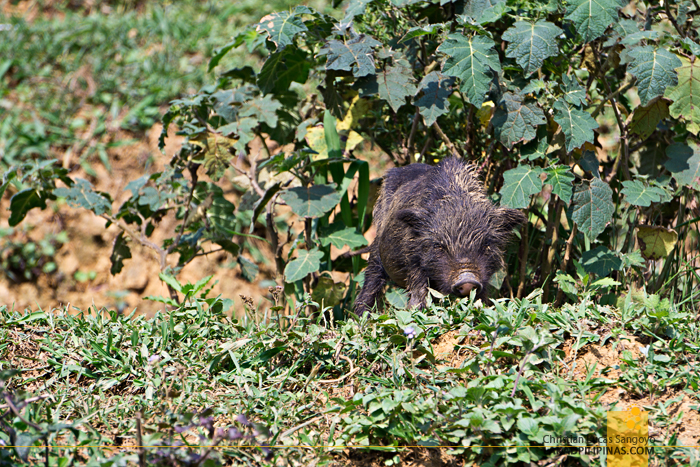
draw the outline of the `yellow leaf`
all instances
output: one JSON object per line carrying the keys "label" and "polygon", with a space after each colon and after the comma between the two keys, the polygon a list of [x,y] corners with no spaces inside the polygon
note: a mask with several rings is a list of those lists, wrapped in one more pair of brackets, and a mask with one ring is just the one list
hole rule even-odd
{"label": "yellow leaf", "polygon": [[345,144],[345,151],[349,151],[353,149],[362,141],[363,141],[363,137],[361,135],[354,131],[349,131],[347,140]]}
{"label": "yellow leaf", "polygon": [[351,102],[350,106],[346,115],[342,121],[337,123],[336,127],[338,131],[349,130],[357,126],[360,119],[364,117],[369,109],[369,102],[365,99],[359,97],[359,95],[356,95]]}
{"label": "yellow leaf", "polygon": [[319,154],[313,155],[313,160],[322,160],[328,158],[328,150],[325,138],[325,132],[323,126],[316,126],[308,129],[305,138],[310,148]]}
{"label": "yellow leaf", "polygon": [[657,226],[639,226],[637,229],[637,236],[644,258],[652,260],[658,260],[666,257],[673,251],[678,239],[678,235],[675,230]]}
{"label": "yellow leaf", "polygon": [[487,101],[483,103],[481,108],[477,111],[476,115],[480,122],[483,127],[487,126],[492,116],[494,108],[494,103],[491,101]]}

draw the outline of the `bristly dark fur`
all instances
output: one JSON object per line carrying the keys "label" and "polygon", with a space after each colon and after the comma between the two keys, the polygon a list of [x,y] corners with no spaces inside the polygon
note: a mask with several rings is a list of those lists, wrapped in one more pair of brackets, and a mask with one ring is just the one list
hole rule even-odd
{"label": "bristly dark fur", "polygon": [[435,166],[416,164],[390,170],[385,176],[381,191],[373,212],[377,235],[370,249],[369,264],[365,271],[364,285],[356,300],[355,312],[361,314],[375,306],[389,279],[407,290],[409,297],[409,306],[425,306],[428,286],[444,294],[452,293],[455,282],[464,273],[473,275],[482,286],[478,296],[486,300],[486,287],[492,275],[502,264],[503,251],[515,227],[525,221],[525,216],[518,210],[494,206],[488,199],[482,183],[477,176],[475,167],[457,158],[447,158]]}

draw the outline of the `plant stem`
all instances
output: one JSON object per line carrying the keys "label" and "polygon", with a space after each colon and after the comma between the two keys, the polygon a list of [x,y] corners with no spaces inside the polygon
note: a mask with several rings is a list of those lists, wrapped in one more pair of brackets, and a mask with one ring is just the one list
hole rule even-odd
{"label": "plant stem", "polygon": [[[571,256],[572,247],[577,231],[577,225],[574,221],[571,232],[566,244],[566,249],[564,258],[562,263],[561,272],[566,273]],[[560,307],[563,302],[564,296],[563,288],[559,287],[554,307]]]}

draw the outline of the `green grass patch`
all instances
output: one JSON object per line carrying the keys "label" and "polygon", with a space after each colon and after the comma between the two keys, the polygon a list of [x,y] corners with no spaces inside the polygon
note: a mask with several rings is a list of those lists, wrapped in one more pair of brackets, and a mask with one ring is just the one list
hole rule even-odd
{"label": "green grass patch", "polygon": [[[419,446],[444,450],[445,455],[481,465],[522,465],[558,459],[561,465],[600,465],[601,456],[582,453],[572,441],[567,448],[551,440],[577,437],[591,440],[606,436],[606,413],[612,406],[602,400],[612,390],[623,390],[648,411],[654,448],[651,465],[700,465],[697,449],[679,447],[678,426],[684,415],[671,407],[685,397],[698,409],[698,326],[693,315],[655,297],[629,297],[621,308],[602,306],[585,297],[577,304],[554,309],[534,294],[523,300],[499,300],[487,308],[465,300],[455,303],[433,303],[424,312],[393,309],[368,317],[341,322],[302,315],[284,317],[247,315],[244,319],[230,319],[230,300],[201,297],[149,319],[110,311],[14,311],[0,307],[0,362],[5,395],[18,407],[3,414],[0,438],[6,445],[23,440],[37,448],[0,451],[5,462],[43,460],[43,443],[86,446],[50,450],[64,462],[87,462],[90,466],[138,462],[138,451],[121,448],[144,443],[147,465],[217,465],[221,462],[237,463],[321,461],[351,463],[343,449],[370,451],[388,466],[398,462]],[[576,356],[592,348],[622,349],[620,364],[582,368]],[[631,339],[647,343],[634,359]]]}

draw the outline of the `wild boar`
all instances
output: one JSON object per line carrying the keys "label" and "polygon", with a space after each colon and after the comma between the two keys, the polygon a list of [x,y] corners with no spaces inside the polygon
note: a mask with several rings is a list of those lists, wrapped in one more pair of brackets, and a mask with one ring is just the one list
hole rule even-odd
{"label": "wild boar", "polygon": [[392,169],[386,174],[373,213],[377,235],[369,250],[369,263],[365,271],[364,285],[356,300],[354,311],[359,315],[376,306],[388,280],[405,289],[409,298],[408,307],[425,307],[429,287],[442,293],[464,297],[476,289],[476,296],[486,301],[488,284],[492,275],[503,264],[503,251],[515,227],[526,220],[524,214],[518,210],[493,206],[476,174],[476,167],[458,158],[453,157],[442,160],[438,165],[415,164]]}

